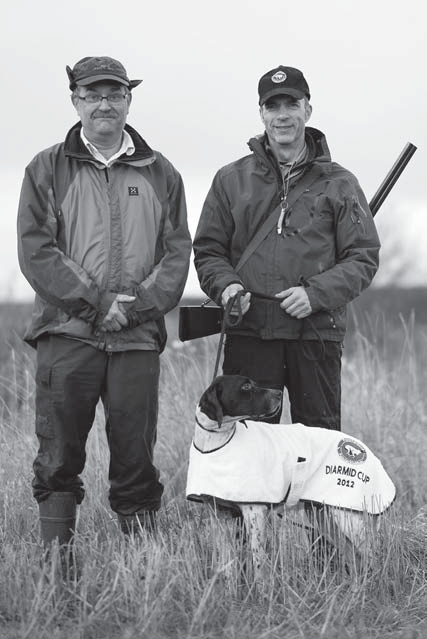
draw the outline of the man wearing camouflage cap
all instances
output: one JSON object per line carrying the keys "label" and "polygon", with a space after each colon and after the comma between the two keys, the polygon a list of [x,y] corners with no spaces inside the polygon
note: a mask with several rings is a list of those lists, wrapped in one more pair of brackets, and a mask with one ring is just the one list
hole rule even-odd
{"label": "man wearing camouflage cap", "polygon": [[86,57],[67,69],[72,101],[80,120],[67,134],[65,141],[39,153],[27,167],[21,191],[18,219],[18,250],[21,269],[36,293],[31,325],[24,338],[37,348],[36,405],[36,430],[40,447],[34,463],[33,493],[39,504],[43,541],[58,538],[61,544],[69,543],[77,506],[85,496],[81,475],[85,462],[85,444],[94,420],[97,401],[102,398],[110,456],[110,503],[125,533],[143,526],[154,527],[163,489],[152,458],[157,426],[159,358],[166,340],[164,315],[177,305],[186,283],[191,245],[187,224],[185,196],[181,176],[163,154],[152,150],[136,130],[126,124],[133,90],[142,80],[130,80],[122,63],[110,57]]}
{"label": "man wearing camouflage cap", "polygon": [[258,82],[260,115],[266,132],[249,140],[250,154],[220,169],[216,175],[203,207],[194,242],[195,264],[202,288],[211,299],[224,306],[242,290],[231,312],[240,303],[243,316],[238,324],[227,329],[223,368],[224,374],[246,374],[264,387],[288,389],[292,422],[340,430],[340,386],[341,352],[346,326],[346,304],[361,293],[370,283],[378,267],[379,240],[367,201],[356,179],[349,171],[332,161],[324,133],[307,125],[312,112],[309,87],[301,71],[295,68],[281,65],[265,73]]}

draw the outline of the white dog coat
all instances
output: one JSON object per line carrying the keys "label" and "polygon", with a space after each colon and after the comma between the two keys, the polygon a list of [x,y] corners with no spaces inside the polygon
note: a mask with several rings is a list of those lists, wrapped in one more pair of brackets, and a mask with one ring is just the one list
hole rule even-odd
{"label": "white dog coat", "polygon": [[395,487],[378,458],[360,441],[341,432],[296,424],[269,424],[247,420],[237,423],[234,435],[226,445],[214,451],[203,453],[191,444],[186,493],[189,499],[202,500],[204,495],[232,502],[276,504],[284,502],[290,507],[300,501],[310,501],[358,511],[366,511],[371,514],[379,514],[389,507],[395,497]]}

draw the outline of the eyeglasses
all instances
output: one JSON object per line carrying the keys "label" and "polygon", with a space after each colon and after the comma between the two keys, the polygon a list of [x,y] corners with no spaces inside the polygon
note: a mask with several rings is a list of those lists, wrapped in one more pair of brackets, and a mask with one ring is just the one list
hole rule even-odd
{"label": "eyeglasses", "polygon": [[81,100],[85,101],[89,104],[94,104],[101,103],[105,99],[110,104],[118,104],[122,102],[127,96],[127,94],[118,93],[114,93],[107,96],[103,96],[96,94],[89,94],[85,96],[76,96]]}

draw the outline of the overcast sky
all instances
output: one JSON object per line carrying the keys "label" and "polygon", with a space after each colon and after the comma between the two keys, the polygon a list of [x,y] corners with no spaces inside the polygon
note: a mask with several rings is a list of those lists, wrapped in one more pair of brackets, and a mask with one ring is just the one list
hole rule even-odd
{"label": "overcast sky", "polygon": [[[20,0],[3,9],[0,34],[2,103],[1,110],[2,139],[6,142],[0,161],[0,297],[24,298],[31,290],[19,273],[16,256],[16,210],[24,168],[37,152],[61,140],[77,119],[70,100],[65,68],[87,55],[108,55],[123,61],[130,78],[143,78],[143,83],[135,89],[128,122],[139,131],[151,146],[165,154],[182,174],[186,188],[190,229],[194,233],[204,198],[217,169],[247,153],[247,139],[263,131],[258,110],[257,82],[262,73],[280,64],[301,68],[311,88],[313,112],[310,124],[325,132],[333,158],[356,174],[369,200],[408,140],[419,148],[375,220],[385,247],[378,282],[388,281],[395,270],[390,257],[395,250],[407,265],[406,277],[415,283],[427,283],[427,264],[424,236],[427,229],[427,197],[426,190],[427,96],[425,64],[427,49],[426,13],[424,0],[306,0],[302,2],[246,0],[180,0],[72,1],[48,0]],[[192,269],[186,292],[198,291],[196,278]]]}

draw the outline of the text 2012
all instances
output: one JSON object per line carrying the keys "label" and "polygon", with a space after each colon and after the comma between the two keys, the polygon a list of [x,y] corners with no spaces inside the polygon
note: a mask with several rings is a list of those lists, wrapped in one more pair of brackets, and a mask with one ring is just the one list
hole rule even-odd
{"label": "text 2012", "polygon": [[354,488],[354,482],[353,480],[338,478],[337,481],[337,485],[346,487],[350,488]]}

